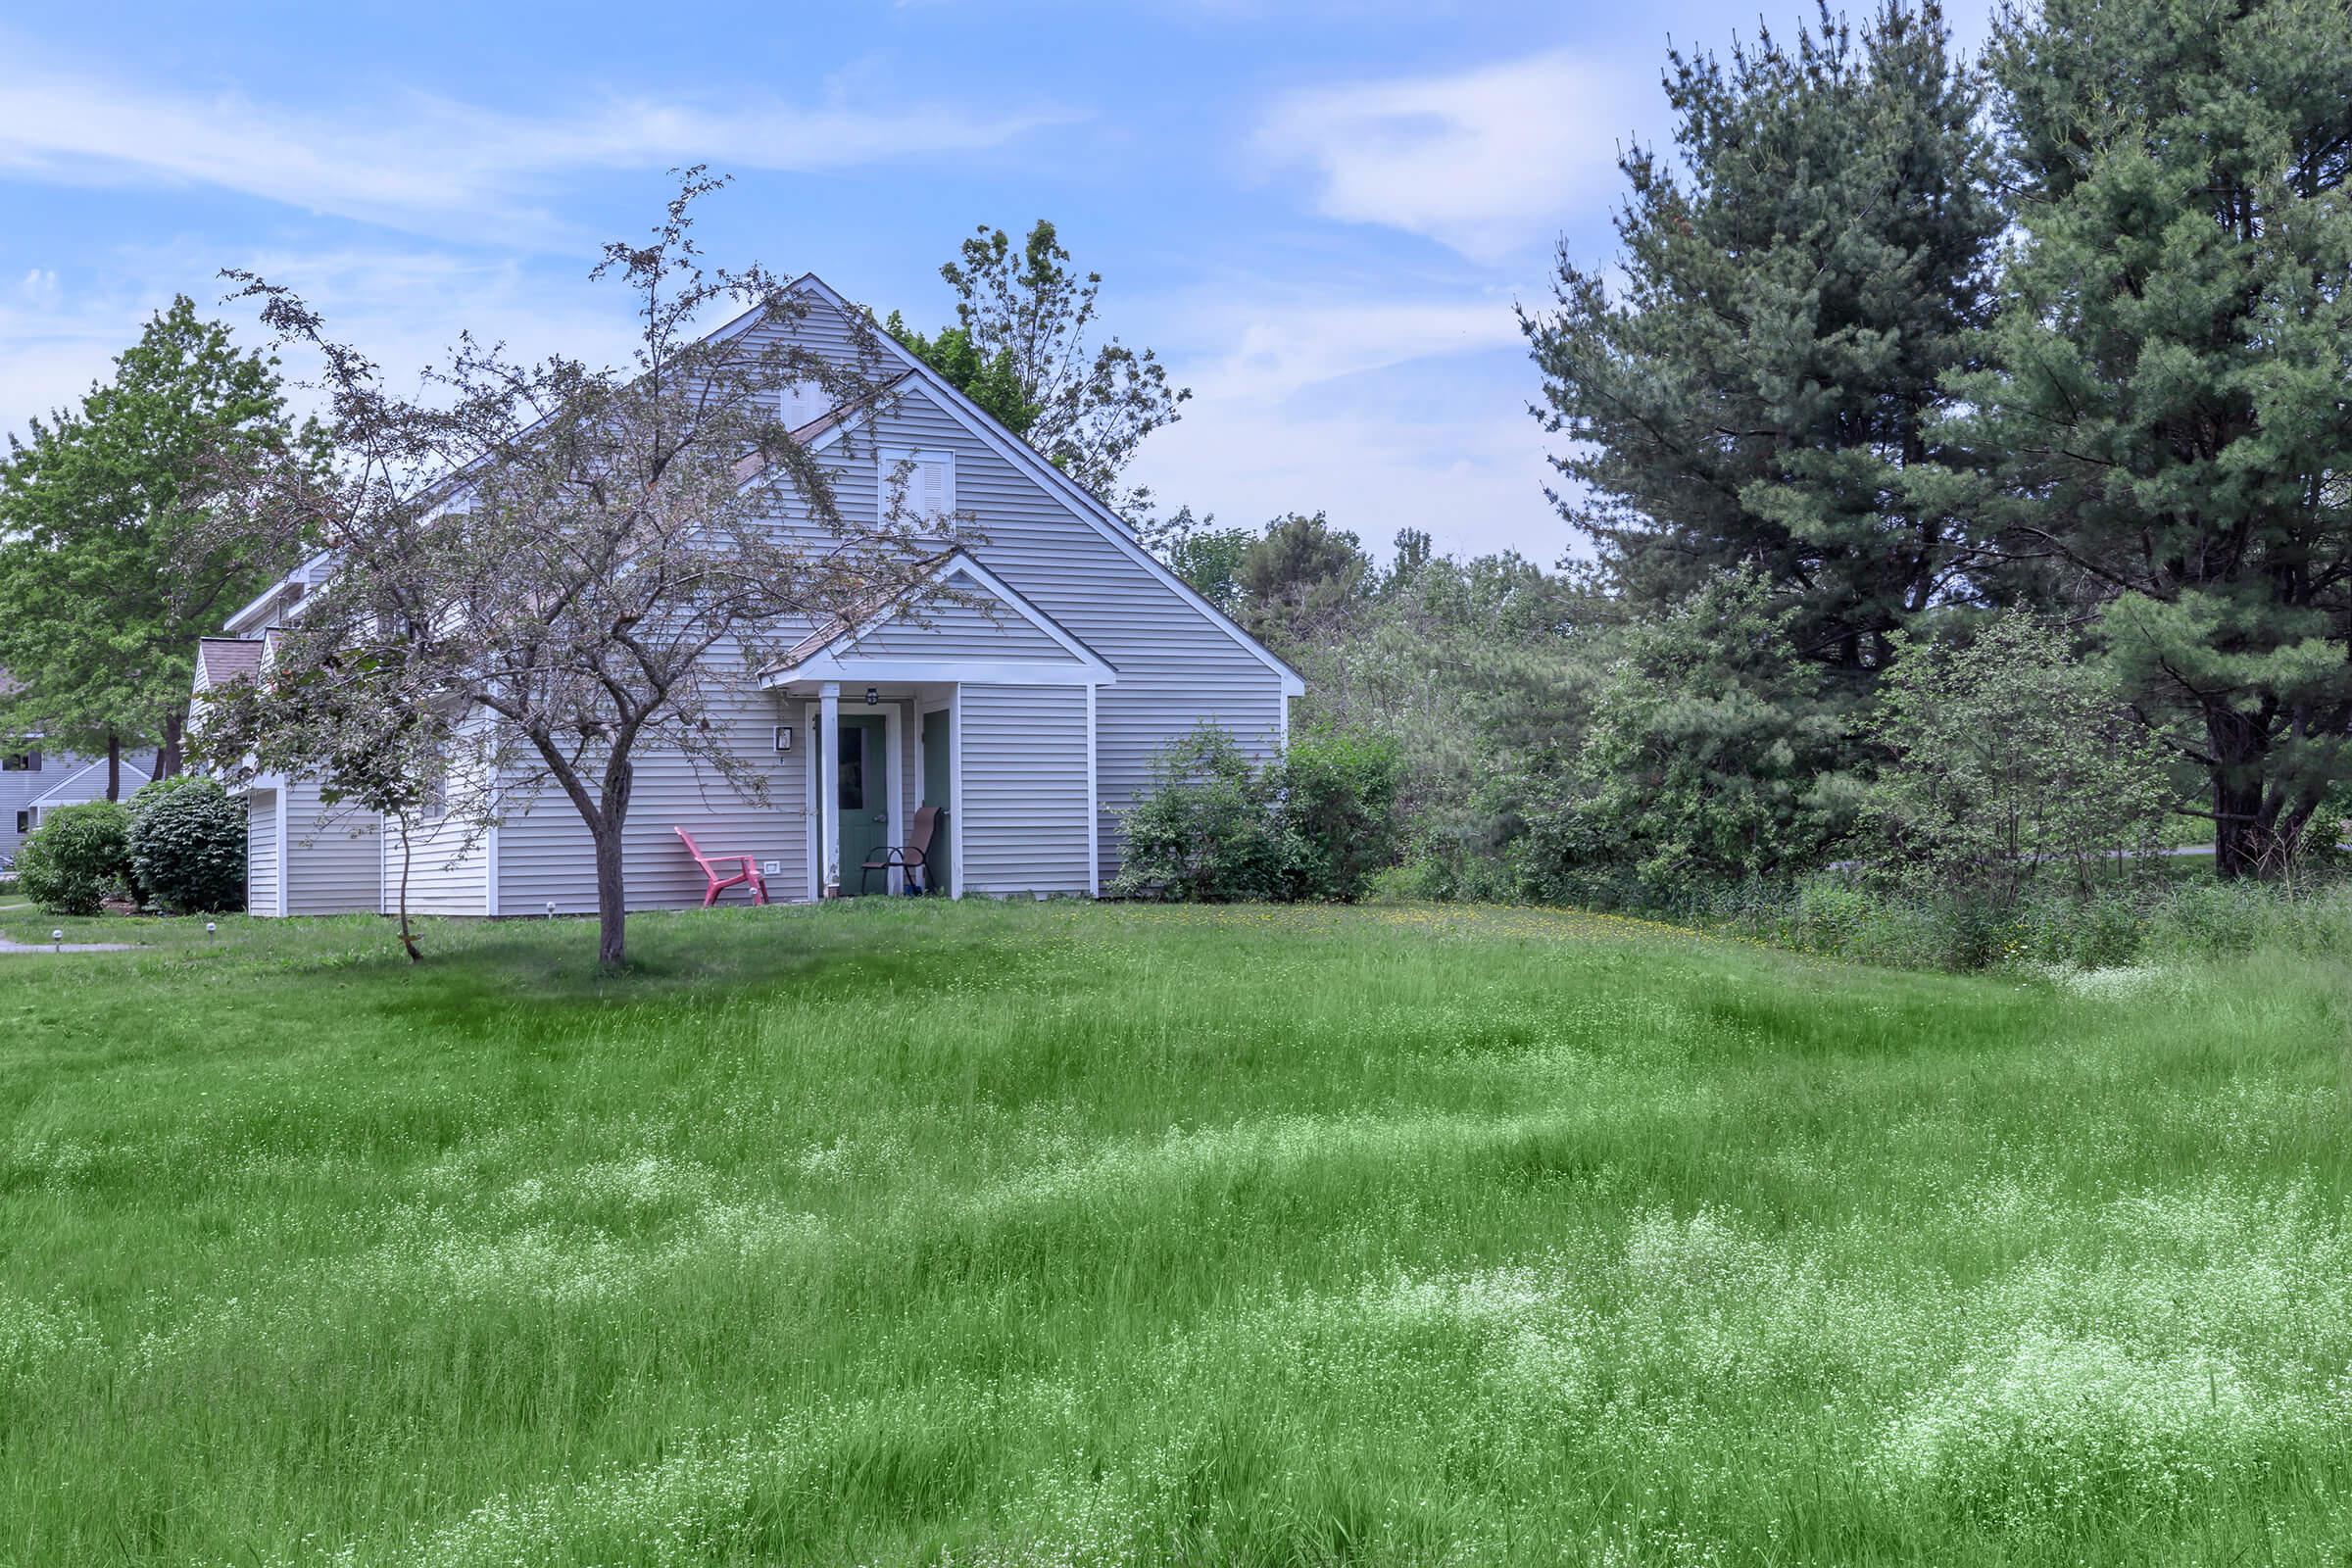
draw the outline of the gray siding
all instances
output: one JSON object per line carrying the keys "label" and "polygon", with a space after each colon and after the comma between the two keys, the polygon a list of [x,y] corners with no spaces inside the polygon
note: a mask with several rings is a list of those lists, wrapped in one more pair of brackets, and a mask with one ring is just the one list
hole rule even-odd
{"label": "gray siding", "polygon": [[965,572],[949,578],[949,587],[983,600],[979,605],[941,601],[923,608],[920,618],[894,619],[858,640],[849,652],[869,657],[956,659],[959,658],[1028,661],[1073,665],[1082,662]]}
{"label": "gray siding", "polygon": [[1088,893],[1087,692],[1081,687],[967,685],[961,688],[963,890],[968,894]]}
{"label": "gray siding", "polygon": [[1104,879],[1117,870],[1118,837],[1110,811],[1129,806],[1147,782],[1153,752],[1206,721],[1226,727],[1250,752],[1269,757],[1280,747],[1284,703],[1279,674],[1136,561],[919,393],[908,395],[881,422],[883,443],[953,451],[956,455],[957,503],[987,539],[970,552],[983,564],[1109,662],[1117,671],[1116,684],[1102,689],[1098,701],[1098,783]]}
{"label": "gray siding", "polygon": [[[467,823],[454,818],[417,826],[408,872],[407,906],[412,913],[454,915],[480,915],[486,912],[488,847],[479,841],[466,849]],[[388,913],[399,908],[404,835],[398,821],[385,824],[382,908]]]}
{"label": "gray siding", "polygon": [[[624,880],[628,906],[635,910],[700,906],[707,882],[674,832],[683,826],[708,856],[752,854],[758,862],[780,867],[764,874],[771,898],[780,902],[806,898],[808,835],[805,810],[807,737],[799,712],[768,693],[743,691],[721,709],[731,747],[766,783],[766,801],[748,800],[717,770],[674,751],[648,751],[639,758],[624,837]],[[517,783],[507,795],[498,837],[499,914],[543,914],[551,900],[561,913],[593,913],[597,899],[591,840],[568,797],[552,784],[528,790]],[[773,729],[780,722],[795,726],[795,751],[780,756],[773,749]],[[738,886],[721,895],[727,905],[749,901],[749,890]]]}
{"label": "gray siding", "polygon": [[[1154,750],[1203,722],[1220,723],[1260,756],[1275,750],[1284,724],[1280,673],[1160,576],[1129,540],[1107,538],[1061,497],[953,417],[927,391],[910,387],[870,424],[828,449],[844,515],[871,518],[878,508],[880,448],[953,452],[956,505],[982,536],[972,556],[1117,669],[1117,682],[1097,695],[1097,796],[1087,796],[1086,689],[1074,686],[965,686],[961,698],[964,884],[970,892],[1085,892],[1090,825],[1099,825],[1103,878],[1117,870],[1117,835],[1109,811],[1132,803]],[[683,824],[710,854],[748,853],[780,868],[766,875],[773,898],[806,899],[809,887],[811,768],[801,701],[744,691],[721,715],[732,746],[768,783],[765,802],[747,801],[717,772],[674,754],[641,758],[626,838],[629,905],[647,909],[699,905],[705,883],[671,830]],[[454,913],[589,912],[595,904],[588,837],[561,791],[526,792],[517,783],[507,797],[488,885],[481,851],[449,867],[446,854],[419,853],[414,904]],[[1018,618],[940,605],[924,626],[903,623],[877,630],[860,648],[867,653],[1067,661],[1065,652]],[[899,765],[905,821],[919,800],[918,705],[903,709]],[[850,334],[837,314],[818,302],[798,331],[804,342],[846,359]],[[776,521],[787,531],[807,528],[806,509],[779,495]],[[773,753],[771,730],[790,722],[800,740],[788,758]]]}
{"label": "gray siding", "polygon": [[264,917],[277,915],[279,851],[276,790],[256,790],[247,794],[248,818],[247,912]]}
{"label": "gray siding", "polygon": [[371,912],[379,908],[382,855],[378,819],[372,814],[329,808],[320,801],[318,784],[297,780],[286,787],[287,914],[308,915]]}

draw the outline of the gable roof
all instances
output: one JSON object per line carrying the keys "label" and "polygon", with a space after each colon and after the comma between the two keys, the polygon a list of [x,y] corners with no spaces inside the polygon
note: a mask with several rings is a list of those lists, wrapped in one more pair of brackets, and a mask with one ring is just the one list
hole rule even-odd
{"label": "gable roof", "polygon": [[208,637],[199,639],[197,668],[199,687],[218,686],[236,678],[257,673],[262,665],[265,643],[261,638],[224,638]]}
{"label": "gable roof", "polygon": [[[78,804],[103,798],[107,763],[103,758],[85,764],[41,795],[26,804],[28,809]],[[139,785],[152,781],[149,771],[124,759],[119,765],[124,777],[135,775]],[[97,775],[86,788],[76,792],[76,786],[93,775]]]}
{"label": "gable roof", "polygon": [[[1304,682],[1299,673],[1214,607],[1140,543],[1129,526],[1090,492],[1053,465],[888,333],[880,333],[881,347],[906,367],[907,374],[927,388],[941,407],[992,449],[1063,504],[1066,510],[1138,564],[1280,677],[1286,697],[1303,694]],[[791,290],[818,298],[846,314],[859,309],[811,272],[789,284]],[[743,330],[760,314],[756,308],[718,329],[719,334]]]}
{"label": "gable roof", "polygon": [[[845,656],[855,657],[858,644],[900,619],[921,588],[878,597],[805,636],[761,676],[769,685],[790,679],[832,678],[841,671],[838,662]],[[1055,646],[1067,660],[1103,684],[1115,681],[1116,669],[1084,642],[964,552],[956,550],[923,575],[924,584],[945,584],[957,577],[969,577],[1015,617]]]}

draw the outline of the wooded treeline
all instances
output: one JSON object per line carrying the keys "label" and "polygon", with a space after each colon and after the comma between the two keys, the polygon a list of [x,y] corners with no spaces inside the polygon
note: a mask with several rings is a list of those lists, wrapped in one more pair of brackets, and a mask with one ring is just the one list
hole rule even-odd
{"label": "wooded treeline", "polygon": [[[1402,767],[1411,882],[1428,890],[1656,900],[1710,882],[1780,878],[1853,856],[1982,868],[2053,848],[2038,833],[2145,841],[2153,808],[2206,817],[2220,876],[2281,875],[2337,829],[2329,796],[2345,773],[2352,681],[2352,12],[2339,0],[2060,0],[2003,11],[1982,61],[1958,58],[1936,6],[1896,1],[1854,28],[1828,11],[1796,36],[1667,59],[1674,145],[1627,150],[1615,255],[1561,255],[1551,303],[1522,312],[1579,560],[1548,569],[1515,556],[1445,561],[1414,531],[1377,567],[1346,529],[1318,516],[1223,531],[1181,514],[1160,536],[1169,560],[1306,671],[1305,718],[1392,736]],[[2087,789],[2117,808],[2060,830],[2053,794]],[[1986,727],[1921,726],[1923,684]]]}

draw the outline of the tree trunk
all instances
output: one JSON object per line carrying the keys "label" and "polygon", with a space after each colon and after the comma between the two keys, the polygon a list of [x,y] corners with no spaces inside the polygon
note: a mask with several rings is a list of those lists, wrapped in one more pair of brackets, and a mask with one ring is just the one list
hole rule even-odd
{"label": "tree trunk", "polygon": [[157,752],[155,777],[160,778],[175,776],[182,770],[182,748],[184,715],[176,710],[166,714],[163,726],[163,741]]}
{"label": "tree trunk", "polygon": [[121,771],[122,744],[120,734],[110,729],[108,736],[108,781],[106,799],[110,802],[119,802],[121,798]]}
{"label": "tree trunk", "polygon": [[599,967],[615,970],[625,962],[625,898],[621,853],[621,825],[608,817],[603,830],[594,839],[599,911]]}
{"label": "tree trunk", "polygon": [[596,858],[599,908],[599,966],[606,969],[617,969],[625,963],[625,894],[622,856],[623,833],[633,786],[633,766],[624,755],[608,761],[597,820],[590,823]]}
{"label": "tree trunk", "polygon": [[2215,823],[2215,870],[2223,881],[2261,875],[2271,858],[2272,836],[2265,811],[2264,758],[2268,749],[2265,738],[2245,715],[2224,707],[2207,711],[2208,752],[2213,760],[2211,770]]}
{"label": "tree trunk", "polygon": [[[398,913],[400,940],[412,964],[421,962],[421,954],[414,938],[410,919],[408,896],[413,853],[413,836],[412,825],[405,817],[401,819],[402,847],[402,864],[398,895]],[[489,869],[495,875],[495,866]]]}

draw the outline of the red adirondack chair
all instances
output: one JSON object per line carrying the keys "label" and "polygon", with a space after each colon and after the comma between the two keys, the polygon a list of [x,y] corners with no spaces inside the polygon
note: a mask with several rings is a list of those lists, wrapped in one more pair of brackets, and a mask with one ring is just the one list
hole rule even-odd
{"label": "red adirondack chair", "polygon": [[[692,836],[682,827],[673,827],[674,831],[707,878],[708,886],[702,906],[710,907],[726,888],[749,883],[755,905],[763,906],[769,903],[766,886],[752,855],[722,854],[714,860],[700,850]],[[732,875],[721,875],[720,865],[740,860],[741,871]]]}

